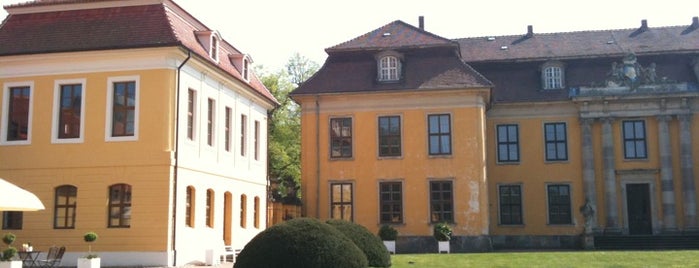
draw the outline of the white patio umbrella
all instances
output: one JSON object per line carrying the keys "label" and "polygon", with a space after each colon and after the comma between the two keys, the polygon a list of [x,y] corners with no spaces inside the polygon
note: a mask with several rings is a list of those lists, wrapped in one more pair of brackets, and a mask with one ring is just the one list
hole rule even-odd
{"label": "white patio umbrella", "polygon": [[0,178],[0,211],[31,211],[44,210],[45,207],[36,195]]}

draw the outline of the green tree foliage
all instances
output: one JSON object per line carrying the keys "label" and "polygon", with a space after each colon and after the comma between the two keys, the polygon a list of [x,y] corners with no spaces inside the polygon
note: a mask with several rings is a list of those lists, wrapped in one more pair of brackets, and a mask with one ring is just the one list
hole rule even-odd
{"label": "green tree foliage", "polygon": [[326,222],[327,224],[331,225],[350,239],[363,251],[371,267],[390,267],[391,263],[390,254],[379,237],[373,234],[365,227],[361,225],[344,220],[335,220],[331,219]]}
{"label": "green tree foliage", "polygon": [[260,233],[247,244],[236,259],[234,268],[276,268],[280,267],[291,268],[326,268],[330,267],[341,268],[367,267],[368,263],[364,254],[352,241],[335,228],[316,219],[306,218],[297,218],[271,227]]}
{"label": "green tree foliage", "polygon": [[299,83],[309,78],[318,70],[318,64],[296,53],[288,62],[285,70],[281,70],[274,73],[263,73],[260,78],[262,82],[270,91],[280,103],[279,107],[270,112],[269,117],[268,163],[269,179],[273,185],[278,185],[277,189],[272,189],[272,195],[275,200],[288,204],[300,204],[300,145],[301,141],[300,110],[297,104],[289,97],[289,93],[295,89]]}

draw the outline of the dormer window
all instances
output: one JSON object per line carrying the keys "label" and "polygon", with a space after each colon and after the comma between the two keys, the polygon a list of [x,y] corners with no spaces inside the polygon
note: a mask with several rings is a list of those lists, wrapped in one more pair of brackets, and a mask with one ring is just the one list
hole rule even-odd
{"label": "dormer window", "polygon": [[215,34],[211,36],[211,37],[210,56],[213,60],[218,61],[218,55],[219,41]]}
{"label": "dormer window", "polygon": [[379,82],[395,82],[400,80],[402,72],[401,65],[401,58],[399,54],[395,52],[385,52],[377,55],[377,78]]}
{"label": "dormer window", "polygon": [[380,59],[379,74],[379,81],[394,81],[399,80],[399,62],[397,57],[391,56],[385,56]]}
{"label": "dormer window", "polygon": [[243,79],[247,81],[249,80],[249,62],[246,56],[243,60],[242,73]]}
{"label": "dormer window", "polygon": [[542,71],[541,76],[543,89],[547,90],[554,89],[563,89],[565,86],[565,81],[564,77],[565,77],[564,67],[562,62],[546,62],[542,67]]}

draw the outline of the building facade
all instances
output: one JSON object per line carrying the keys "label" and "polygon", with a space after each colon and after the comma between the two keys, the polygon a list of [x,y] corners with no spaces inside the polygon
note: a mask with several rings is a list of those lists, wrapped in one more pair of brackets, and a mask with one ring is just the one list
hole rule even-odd
{"label": "building facade", "polygon": [[[699,23],[695,16],[689,25],[652,28],[644,20],[639,28],[615,30],[541,34],[535,34],[531,25],[525,34],[447,40],[425,31],[422,18],[419,28],[397,21],[326,50],[328,58],[321,70],[292,93],[302,108],[302,173],[306,215],[321,218],[347,218],[376,231],[380,225],[391,224],[399,231],[398,252],[437,251],[430,225],[446,220],[454,229],[453,251],[531,248],[566,248],[595,247],[592,237],[670,236],[696,233],[696,153],[699,147],[693,139],[699,131],[695,114],[699,92]],[[463,64],[459,67],[445,63],[451,61]]]}
{"label": "building facade", "polygon": [[67,1],[38,1],[4,7],[10,13],[0,26],[0,105],[2,113],[0,130],[0,176],[36,194],[45,205],[46,210],[35,212],[2,212],[2,231],[16,233],[19,243],[31,243],[38,251],[56,245],[68,248],[61,265],[75,265],[78,257],[85,255],[88,248],[81,236],[88,231],[95,231],[100,237],[92,246],[105,266],[129,266],[134,265],[177,266],[195,262],[213,262],[224,245],[241,248],[266,226],[266,141],[267,112],[278,103],[250,70],[251,58],[224,40],[217,31],[210,29],[171,0],[127,1]]}

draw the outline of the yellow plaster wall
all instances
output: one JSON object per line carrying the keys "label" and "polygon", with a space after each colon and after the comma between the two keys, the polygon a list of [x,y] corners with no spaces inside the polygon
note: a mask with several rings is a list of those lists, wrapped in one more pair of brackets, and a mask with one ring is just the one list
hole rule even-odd
{"label": "yellow plaster wall", "polygon": [[[0,146],[0,175],[34,193],[43,201],[47,210],[24,213],[23,230],[10,230],[18,236],[17,243],[32,242],[37,250],[45,250],[52,245],[66,245],[68,251],[87,251],[87,247],[81,236],[88,231],[96,231],[100,238],[93,245],[93,251],[167,251],[169,225],[171,181],[170,152],[172,146],[175,76],[173,69],[148,70],[26,77],[0,80],[0,84],[8,82],[33,81],[33,112],[30,145]],[[117,76],[139,76],[139,132],[137,141],[105,141],[105,120],[107,97],[107,78]],[[55,80],[86,78],[84,92],[85,104],[83,111],[85,117],[83,143],[51,144],[51,138]],[[107,228],[108,186],[117,183],[126,183],[132,186],[132,219],[130,228]],[[77,213],[75,229],[53,229],[54,188],[66,184],[77,186]]]}
{"label": "yellow plaster wall", "polygon": [[[454,189],[455,235],[479,235],[488,233],[487,184],[485,177],[484,146],[484,120],[485,106],[471,103],[482,103],[479,94],[445,92],[432,95],[421,93],[401,93],[400,101],[395,100],[396,95],[388,94],[383,95],[323,96],[319,101],[321,109],[317,118],[314,97],[297,98],[303,108],[302,119],[302,186],[306,216],[326,219],[330,217],[329,204],[330,182],[352,182],[354,186],[354,221],[376,233],[380,225],[378,190],[380,181],[398,180],[403,182],[404,224],[395,226],[401,235],[430,236],[432,232],[429,214],[429,180],[453,180]],[[427,115],[449,113],[452,121],[452,155],[445,157],[429,157],[427,151]],[[378,131],[377,126],[378,116],[400,115],[402,125],[402,158],[378,158]],[[329,120],[333,117],[351,117],[353,121],[353,158],[346,160],[329,159]],[[436,96],[440,98],[454,98],[463,101],[461,105],[440,104],[440,100],[430,99]],[[320,123],[319,143],[316,143],[316,122]],[[316,183],[317,163],[320,163],[320,184]],[[318,144],[320,149],[319,159],[315,158]],[[347,104],[357,104],[352,107],[339,107]]]}
{"label": "yellow plaster wall", "polygon": [[[584,221],[577,209],[584,203],[580,135],[580,125],[577,118],[566,114],[546,116],[521,116],[513,114],[509,116],[492,118],[488,118],[487,129],[488,145],[487,149],[488,157],[488,171],[490,203],[491,235],[575,235],[581,232]],[[547,195],[546,188],[547,184],[570,184],[572,206],[571,211],[574,216],[572,225],[549,225],[547,217]],[[505,184],[518,184],[522,186],[523,225],[503,225],[499,223],[499,204],[498,185]],[[546,162],[545,156],[544,123],[565,122],[567,127],[568,149],[568,161],[552,162]],[[519,141],[520,163],[497,163],[497,133],[496,126],[502,124],[517,124],[519,128]]]}

